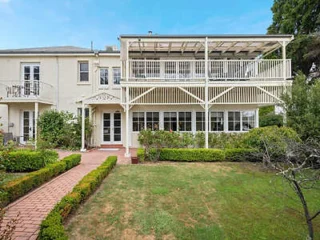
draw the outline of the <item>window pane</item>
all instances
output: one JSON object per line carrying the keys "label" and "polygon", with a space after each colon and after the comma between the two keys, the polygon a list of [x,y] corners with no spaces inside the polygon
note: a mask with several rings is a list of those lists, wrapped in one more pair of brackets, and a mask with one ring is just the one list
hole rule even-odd
{"label": "window pane", "polygon": [[80,73],[80,81],[88,81],[88,73]]}
{"label": "window pane", "polygon": [[89,68],[88,65],[88,63],[80,63],[80,71],[86,71],[87,72]]}
{"label": "window pane", "polygon": [[224,129],[224,112],[211,112],[211,131],[223,131]]}
{"label": "window pane", "polygon": [[164,130],[169,131],[176,131],[177,129],[177,113],[175,112],[165,112],[164,115]]}
{"label": "window pane", "polygon": [[203,112],[196,112],[196,131],[205,131],[205,113]]}
{"label": "window pane", "polygon": [[133,112],[132,122],[133,126],[132,124],[133,131],[140,131],[144,129],[144,112]]}
{"label": "window pane", "polygon": [[121,73],[120,68],[113,68],[113,83],[116,84],[120,84],[121,77]]}
{"label": "window pane", "polygon": [[253,128],[254,128],[255,124],[255,111],[245,111],[243,112],[242,113],[242,122],[243,120],[242,127],[242,131],[248,131]]}
{"label": "window pane", "polygon": [[159,128],[159,113],[157,112],[148,112],[146,113],[147,117],[147,123],[146,121],[147,126],[147,129],[154,131],[154,130],[158,130]]}
{"label": "window pane", "polygon": [[108,85],[108,69],[106,68],[101,68],[100,71],[100,84],[103,85]]}
{"label": "window pane", "polygon": [[238,112],[228,112],[228,130],[231,131],[240,131],[241,122],[240,121],[240,115],[241,115],[240,111],[236,111]]}
{"label": "window pane", "polygon": [[191,112],[179,112],[179,131],[191,131],[192,126],[191,121]]}

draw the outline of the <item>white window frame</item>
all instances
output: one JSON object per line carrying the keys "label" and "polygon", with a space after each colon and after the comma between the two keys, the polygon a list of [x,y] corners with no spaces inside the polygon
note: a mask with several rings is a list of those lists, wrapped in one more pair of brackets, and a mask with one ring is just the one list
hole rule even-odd
{"label": "white window frame", "polygon": [[[196,111],[195,113],[194,111],[195,117],[195,125],[194,125],[195,127],[194,132],[198,132],[199,131],[204,132],[205,130],[205,123],[206,125],[205,117],[205,113],[204,111],[200,112],[202,111]],[[197,122],[198,124],[197,117],[197,113],[201,113],[202,117],[201,115],[202,121],[201,119],[201,124],[203,128],[203,130],[198,130],[197,127]]]}
{"label": "white window frame", "polygon": [[[131,122],[132,132],[140,132],[142,130],[146,129],[146,114],[145,112],[135,111],[131,113],[133,114],[132,115]],[[135,113],[138,114],[142,114],[143,116],[143,128],[139,130],[134,130],[134,123],[138,123],[138,126],[141,126],[139,125],[140,123],[140,116],[138,117],[138,121],[134,121],[134,119],[133,121]]]}
{"label": "white window frame", "polygon": [[[180,132],[193,132],[192,126],[192,122],[193,118],[192,119],[193,111],[180,111],[178,112],[177,113],[177,131]],[[180,117],[180,113],[184,113],[185,114],[184,123],[185,126],[184,126],[186,129],[186,124],[189,122],[191,127],[191,129],[189,130],[185,130],[181,131],[183,130],[180,131],[179,127]],[[191,115],[191,120],[189,121],[186,121],[186,113],[190,113]]]}
{"label": "white window frame", "polygon": [[[78,84],[90,84],[90,68],[89,61],[87,60],[80,60],[82,61],[78,61]],[[81,79],[81,74],[82,72],[84,73],[88,73],[88,79],[87,81],[83,81],[79,80]],[[81,64],[82,64],[84,63],[88,64],[88,69],[87,71],[81,71]]]}
{"label": "white window frame", "polygon": [[[221,111],[217,110],[218,111],[211,111],[210,114],[210,119],[209,117],[210,125],[210,130],[208,131],[213,132],[219,132],[217,133],[224,132],[225,130],[225,113],[222,109]],[[222,119],[223,129],[221,130],[213,130],[212,127],[213,129],[213,125],[212,122],[213,124],[212,118],[214,113],[222,113]],[[216,123],[218,123],[217,121]]]}
{"label": "white window frame", "polygon": [[[121,83],[121,67],[119,66],[116,66],[112,67],[112,83],[114,88],[120,88],[121,86],[120,87]],[[118,69],[118,74],[120,79],[119,80],[119,84],[115,84],[115,69]]]}
{"label": "white window frame", "polygon": [[[150,130],[155,131],[154,128],[154,124],[158,123],[158,129],[155,130],[160,130],[160,120],[161,122],[160,116],[160,112],[158,111],[159,112],[153,111],[146,111],[145,114],[145,129],[149,129],[148,127],[148,123],[151,123],[152,127],[152,129]],[[151,116],[152,119],[151,122],[149,121],[148,120],[148,113],[151,113],[152,114],[152,118]],[[157,113],[158,115],[158,121],[155,121],[154,118],[154,114]]]}
{"label": "white window frame", "polygon": [[[110,79],[109,74],[110,76],[109,67],[100,67],[99,70],[99,87],[102,88],[108,88],[110,84]],[[106,70],[107,72],[107,82],[109,83],[105,84],[101,84],[101,70]]]}

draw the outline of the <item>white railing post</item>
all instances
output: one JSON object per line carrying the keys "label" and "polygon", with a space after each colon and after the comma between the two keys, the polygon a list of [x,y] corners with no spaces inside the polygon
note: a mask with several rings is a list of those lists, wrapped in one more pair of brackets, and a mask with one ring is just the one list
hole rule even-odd
{"label": "white railing post", "polygon": [[85,103],[83,98],[82,103],[82,107],[81,128],[82,126],[81,131],[81,150],[79,151],[83,152],[86,152],[85,145]]}
{"label": "white railing post", "polygon": [[208,96],[208,83],[209,79],[208,72],[208,39],[206,36],[205,43],[205,148],[208,148],[209,146],[208,141],[209,135],[208,137],[209,125],[209,119]]}

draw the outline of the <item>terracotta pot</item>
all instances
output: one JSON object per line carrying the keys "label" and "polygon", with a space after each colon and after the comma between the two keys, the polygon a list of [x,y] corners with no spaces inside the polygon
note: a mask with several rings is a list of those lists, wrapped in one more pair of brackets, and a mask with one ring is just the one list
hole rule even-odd
{"label": "terracotta pot", "polygon": [[131,157],[131,160],[132,164],[138,164],[139,162],[139,161],[138,157]]}

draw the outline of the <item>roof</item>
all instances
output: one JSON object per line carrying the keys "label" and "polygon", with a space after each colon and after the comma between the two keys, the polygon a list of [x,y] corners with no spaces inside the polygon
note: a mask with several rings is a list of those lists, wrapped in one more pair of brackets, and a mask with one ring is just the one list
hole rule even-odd
{"label": "roof", "polygon": [[100,53],[119,53],[119,51],[101,50],[92,50],[89,48],[85,48],[73,46],[51,46],[49,47],[42,47],[30,48],[10,49],[6,49],[0,50],[0,54],[93,54],[97,52]]}
{"label": "roof", "polygon": [[155,34],[123,34],[125,35],[120,35],[120,38],[207,38],[205,37],[212,38],[292,38],[292,35],[288,34],[189,34],[175,35],[159,34],[161,35]]}

